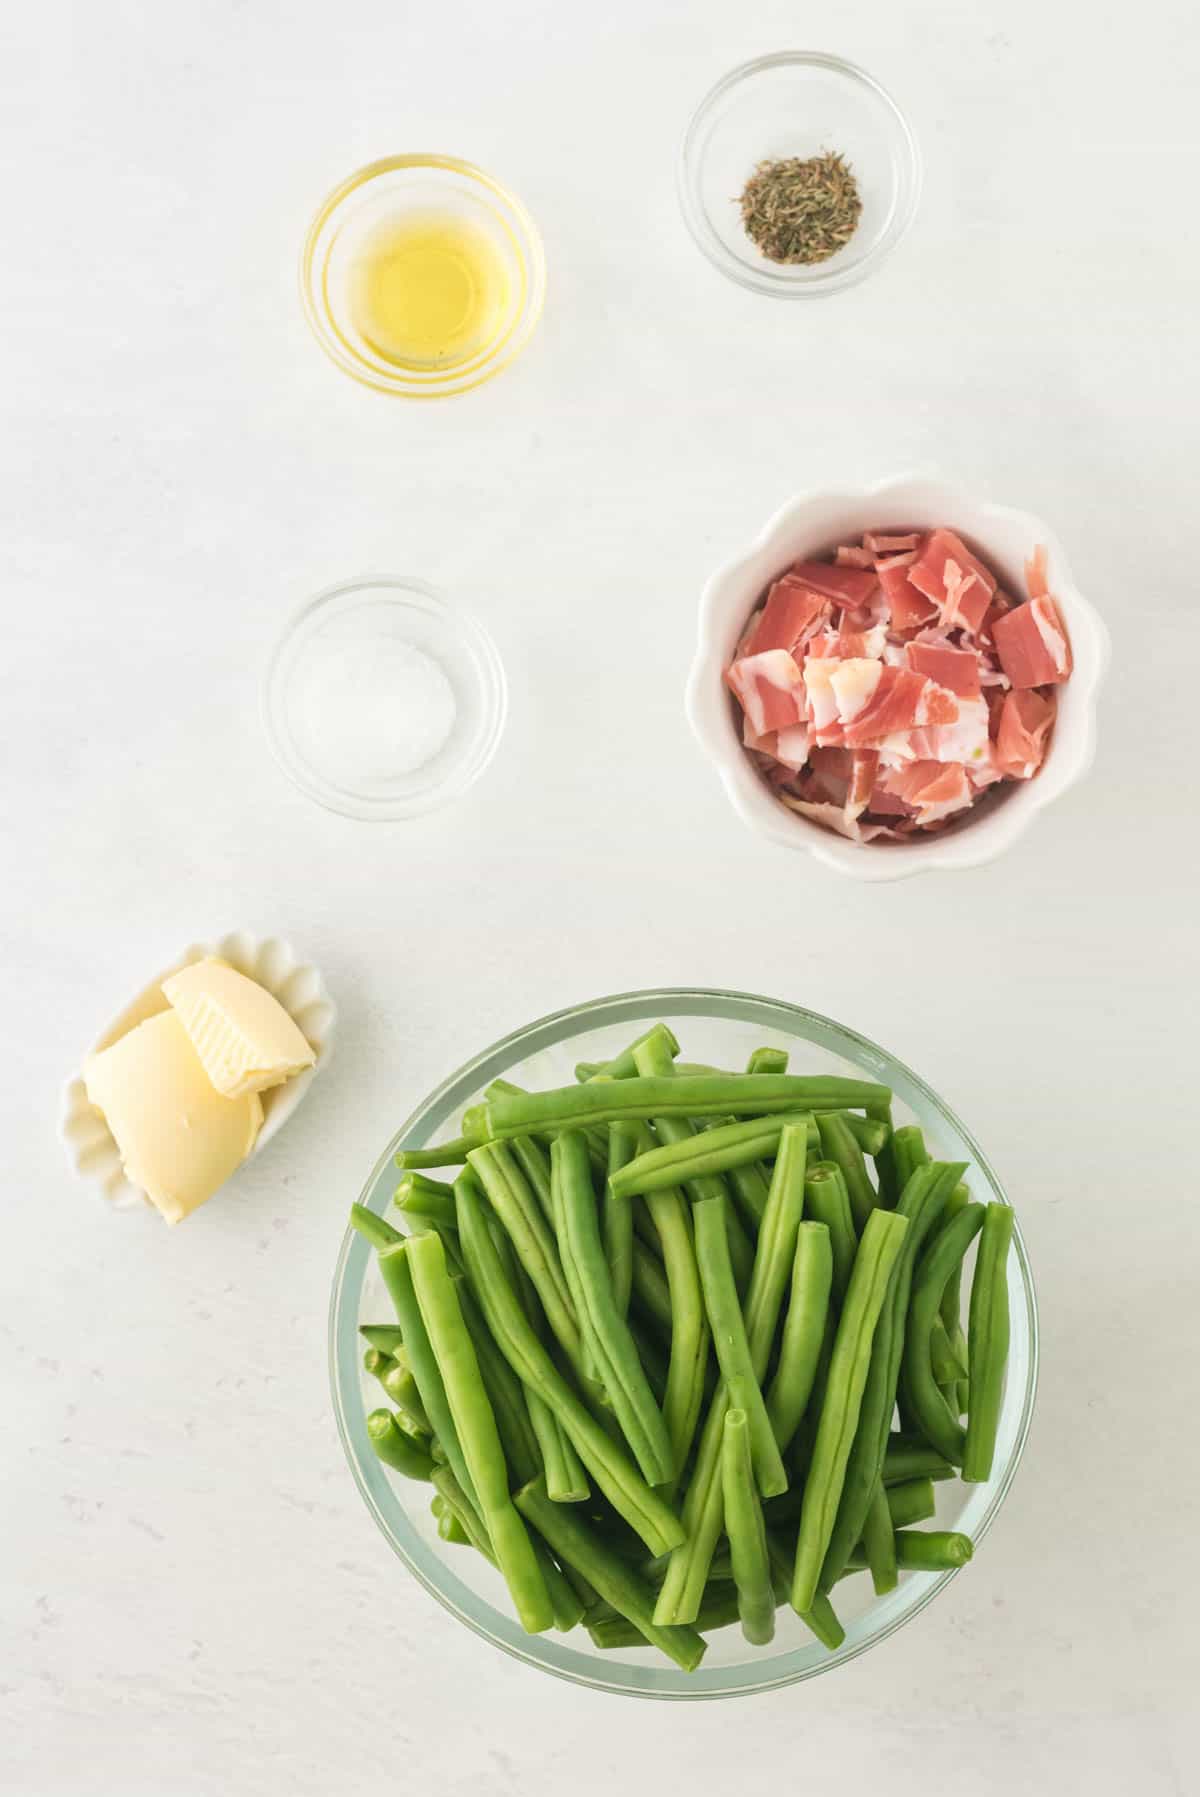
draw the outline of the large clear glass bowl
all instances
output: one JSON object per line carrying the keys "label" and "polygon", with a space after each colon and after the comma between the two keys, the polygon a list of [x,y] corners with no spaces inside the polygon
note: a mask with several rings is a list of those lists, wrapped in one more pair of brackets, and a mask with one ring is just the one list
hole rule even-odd
{"label": "large clear glass bowl", "polygon": [[[786,1607],[778,1611],[776,1641],[767,1649],[749,1646],[735,1626],[714,1633],[699,1671],[686,1675],[649,1650],[594,1650],[585,1631],[528,1637],[512,1617],[499,1576],[476,1552],[440,1542],[429,1508],[429,1487],[393,1477],[372,1454],[364,1418],[380,1401],[378,1385],[363,1370],[359,1323],[389,1319],[392,1310],[365,1242],[348,1230],[336,1266],[330,1313],[330,1362],[334,1408],[352,1473],[372,1514],[403,1564],[443,1605],[479,1635],[533,1667],[597,1689],[655,1698],[717,1698],[772,1689],[828,1671],[883,1640],[927,1605],[957,1573],[903,1574],[895,1591],[876,1599],[865,1575],[839,1585],[835,1602],[846,1629],[845,1644],[833,1654],[825,1650]],[[585,1003],[536,1021],[485,1050],[444,1081],[422,1102],[389,1141],[360,1193],[360,1202],[382,1215],[387,1209],[398,1177],[392,1158],[401,1147],[421,1147],[453,1133],[461,1112],[498,1076],[534,1087],[570,1083],[576,1061],[609,1059],[656,1018],[668,1022],[682,1042],[683,1058],[737,1068],[763,1043],[789,1049],[792,1072],[861,1073],[894,1089],[896,1122],[918,1122],[935,1156],[969,1162],[968,1180],[976,1197],[1007,1202],[996,1175],[963,1124],[921,1079],[877,1045],[824,1017],[788,1003],[734,992],[672,989],[622,994]],[[1009,1264],[1011,1347],[993,1474],[986,1484],[939,1483],[936,1526],[958,1528],[980,1543],[1011,1485],[1030,1424],[1037,1372],[1037,1318],[1031,1274],[1019,1226]],[[978,1556],[966,1574],[984,1590],[987,1556]]]}

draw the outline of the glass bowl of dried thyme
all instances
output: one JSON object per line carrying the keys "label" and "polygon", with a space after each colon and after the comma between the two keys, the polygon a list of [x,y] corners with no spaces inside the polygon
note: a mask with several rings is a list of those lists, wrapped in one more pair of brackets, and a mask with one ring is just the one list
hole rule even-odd
{"label": "glass bowl of dried thyme", "polygon": [[786,298],[816,296],[851,285],[875,270],[902,238],[915,213],[921,182],[920,156],[911,127],[891,96],[866,72],[843,59],[818,53],[783,52],[753,60],[731,71],[705,96],[688,126],[679,163],[679,192],[684,218],[703,253],[723,272],[749,289]]}

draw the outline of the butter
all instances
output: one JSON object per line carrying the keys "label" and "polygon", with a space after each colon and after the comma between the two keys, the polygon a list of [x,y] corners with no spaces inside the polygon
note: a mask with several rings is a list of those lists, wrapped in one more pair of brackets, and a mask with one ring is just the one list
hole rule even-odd
{"label": "butter", "polygon": [[205,958],[186,967],[163,982],[162,989],[187,1034],[213,1087],[229,1099],[269,1089],[314,1064],[315,1052],[286,1010],[262,986],[216,958]]}
{"label": "butter", "polygon": [[83,1075],[89,1101],[103,1113],[130,1181],[142,1189],[168,1222],[176,1223],[207,1200],[241,1164],[254,1145],[264,1115],[257,1093],[230,1100],[216,1091],[176,1011],[168,1009],[148,1019],[86,1063]]}

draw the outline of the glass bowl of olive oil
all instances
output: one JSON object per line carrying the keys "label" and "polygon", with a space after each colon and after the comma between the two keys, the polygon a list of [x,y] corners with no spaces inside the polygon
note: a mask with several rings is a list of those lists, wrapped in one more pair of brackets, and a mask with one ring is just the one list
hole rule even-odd
{"label": "glass bowl of olive oil", "polygon": [[411,398],[439,397],[463,392],[489,379],[514,360],[532,336],[542,309],[545,285],[544,253],[536,225],[519,201],[479,168],[450,156],[413,153],[380,160],[351,175],[324,202],[310,227],[301,260],[301,289],[306,314],[320,344],[339,367],[369,387]]}

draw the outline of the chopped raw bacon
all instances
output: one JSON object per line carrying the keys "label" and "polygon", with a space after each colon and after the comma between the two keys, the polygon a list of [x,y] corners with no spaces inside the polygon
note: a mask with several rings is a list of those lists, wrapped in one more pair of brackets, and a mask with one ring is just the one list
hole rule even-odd
{"label": "chopped raw bacon", "polygon": [[936,604],[944,627],[959,627],[971,632],[978,630],[996,587],[996,578],[971,553],[959,537],[949,530],[939,529],[931,533],[921,554],[909,571],[909,579],[917,589]]}
{"label": "chopped raw bacon", "polygon": [[1053,600],[1047,596],[1038,596],[1017,607],[996,621],[994,628],[995,650],[1001,667],[1015,689],[1065,682],[1071,672],[1072,664],[1069,643]]}
{"label": "chopped raw bacon", "polygon": [[1032,557],[1025,563],[1024,569],[1027,592],[1030,599],[1046,597],[1049,593],[1047,578],[1047,553],[1044,545],[1037,545]]}
{"label": "chopped raw bacon", "polygon": [[978,655],[969,650],[962,650],[927,642],[913,641],[908,644],[906,652],[908,667],[946,688],[960,698],[973,699],[981,696]]}
{"label": "chopped raw bacon", "polygon": [[960,708],[952,693],[909,670],[866,661],[831,663],[834,670],[830,677],[846,746],[856,747],[876,746],[893,734],[919,726],[955,723]]}
{"label": "chopped raw bacon", "polygon": [[756,735],[763,736],[769,732],[788,728],[803,721],[801,675],[792,657],[784,650],[777,649],[739,659],[727,671],[726,680],[741,703]]}
{"label": "chopped raw bacon", "polygon": [[1008,691],[1001,706],[993,756],[994,763],[1000,775],[1018,779],[1030,779],[1042,763],[1047,739],[1055,716],[1055,701],[1032,688]]}
{"label": "chopped raw bacon", "polygon": [[829,611],[827,599],[798,581],[786,576],[771,586],[765,606],[747,637],[741,651],[742,655],[756,655],[770,650],[781,649],[793,654],[817,628]]}
{"label": "chopped raw bacon", "polygon": [[827,563],[801,561],[792,565],[789,574],[814,591],[842,605],[859,606],[869,599],[877,584],[875,573],[855,568],[840,567]]}
{"label": "chopped raw bacon", "polygon": [[926,827],[971,804],[975,796],[962,764],[925,761],[916,761],[903,770],[886,770],[878,777],[883,790],[904,801],[916,809],[918,826]]}
{"label": "chopped raw bacon", "polygon": [[878,577],[890,614],[891,626],[894,631],[904,631],[917,628],[935,619],[938,615],[937,605],[914,586],[909,576],[910,564],[899,566],[893,563],[878,569]]}
{"label": "chopped raw bacon", "polygon": [[863,536],[863,549],[878,557],[917,549],[921,542],[921,536],[917,533],[890,535],[867,532]]}
{"label": "chopped raw bacon", "polygon": [[1045,552],[1037,549],[1025,568],[1030,599],[1019,605],[998,588],[994,576],[953,531],[940,527],[929,532],[867,532],[861,545],[839,544],[831,562],[800,561],[774,582],[752,617],[724,678],[743,709],[743,742],[762,778],[786,807],[854,841],[903,840],[957,821],[990,787],[1034,776],[1046,755],[1056,711],[1055,687],[1071,673],[1070,647],[1054,600],[1048,590]]}

